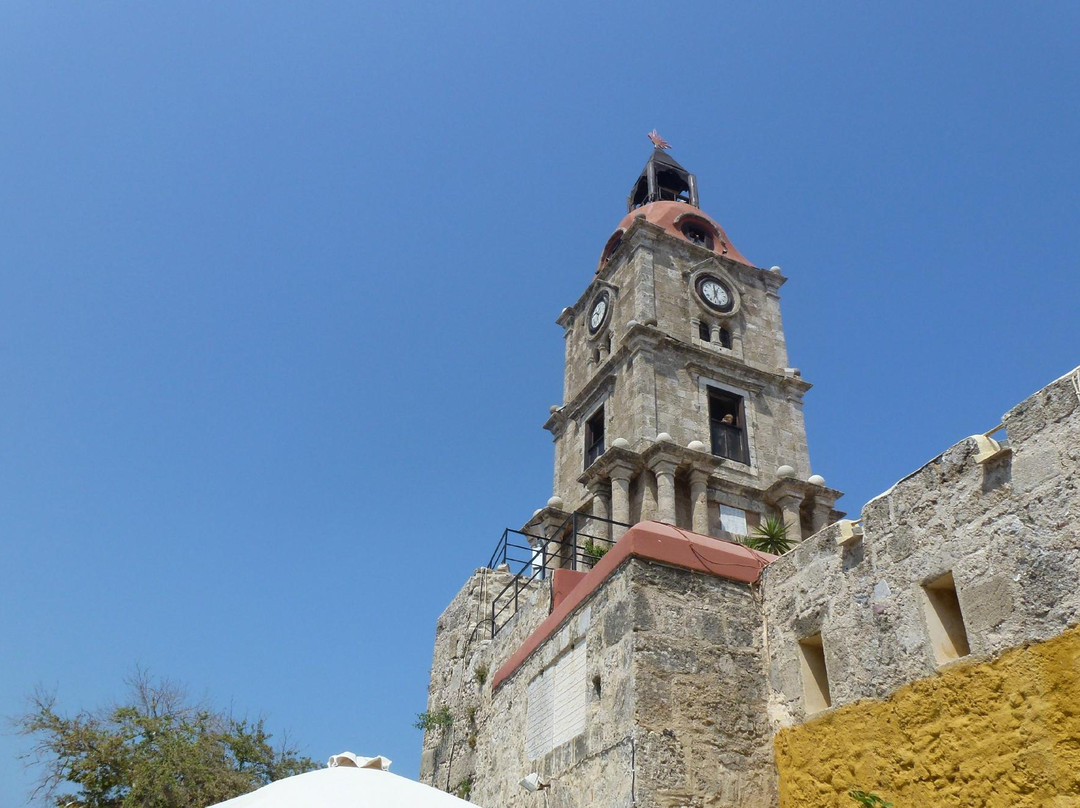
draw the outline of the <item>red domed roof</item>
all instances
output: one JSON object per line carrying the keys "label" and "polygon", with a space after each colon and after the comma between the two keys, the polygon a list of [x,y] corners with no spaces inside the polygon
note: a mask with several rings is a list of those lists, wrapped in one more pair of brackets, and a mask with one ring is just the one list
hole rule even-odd
{"label": "red domed roof", "polygon": [[[647,221],[660,227],[673,236],[686,240],[691,240],[683,229],[689,224],[696,223],[711,238],[712,244],[695,242],[725,257],[747,265],[752,265],[728,240],[722,228],[713,220],[697,207],[684,202],[664,200],[645,204],[629,212],[619,224],[616,232],[628,230],[638,216],[643,215]],[[609,252],[607,248],[601,260],[601,265]]]}

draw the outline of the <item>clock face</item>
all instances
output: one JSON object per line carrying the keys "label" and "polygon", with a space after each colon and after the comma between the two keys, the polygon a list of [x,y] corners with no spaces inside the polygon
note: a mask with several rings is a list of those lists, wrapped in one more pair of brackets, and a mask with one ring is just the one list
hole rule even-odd
{"label": "clock face", "polygon": [[594,303],[589,316],[589,329],[590,333],[596,333],[604,322],[608,311],[608,295],[605,293],[599,296]]}
{"label": "clock face", "polygon": [[698,291],[704,301],[709,307],[722,312],[730,311],[734,302],[732,294],[728,288],[717,278],[710,276],[704,276],[698,283]]}

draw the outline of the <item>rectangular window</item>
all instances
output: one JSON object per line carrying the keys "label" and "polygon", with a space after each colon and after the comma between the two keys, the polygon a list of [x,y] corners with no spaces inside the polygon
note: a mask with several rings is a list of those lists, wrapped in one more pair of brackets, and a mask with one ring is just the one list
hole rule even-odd
{"label": "rectangular window", "polygon": [[604,406],[601,406],[588,420],[585,425],[585,457],[584,468],[588,468],[604,453],[605,447],[604,443],[605,435]]}
{"label": "rectangular window", "polygon": [[711,328],[707,322],[702,321],[698,323],[699,334],[699,338],[703,341],[707,342],[711,341]]}
{"label": "rectangular window", "polygon": [[745,425],[745,417],[743,399],[735,394],[713,388],[708,389],[710,428],[713,455],[730,459],[740,463],[749,464],[749,456]]}
{"label": "rectangular window", "polygon": [[721,521],[721,526],[724,531],[734,534],[744,536],[748,535],[747,522],[747,516],[744,510],[724,505],[719,505]]}
{"label": "rectangular window", "polygon": [[822,639],[820,633],[799,641],[799,646],[805,707],[807,714],[816,713],[831,707],[831,697]]}
{"label": "rectangular window", "polygon": [[924,608],[928,629],[936,660],[939,665],[965,656],[971,653],[952,572],[950,572],[923,587],[925,595]]}

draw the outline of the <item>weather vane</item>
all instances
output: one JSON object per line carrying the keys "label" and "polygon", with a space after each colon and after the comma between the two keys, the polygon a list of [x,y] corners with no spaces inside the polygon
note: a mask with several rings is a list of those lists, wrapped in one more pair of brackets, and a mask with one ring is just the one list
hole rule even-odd
{"label": "weather vane", "polygon": [[655,128],[647,135],[656,148],[661,149],[671,149],[670,144],[660,136]]}

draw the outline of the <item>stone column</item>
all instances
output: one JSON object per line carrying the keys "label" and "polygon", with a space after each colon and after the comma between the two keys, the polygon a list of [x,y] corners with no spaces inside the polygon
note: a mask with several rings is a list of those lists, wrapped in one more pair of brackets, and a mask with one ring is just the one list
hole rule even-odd
{"label": "stone column", "polygon": [[781,511],[783,520],[787,526],[787,538],[796,542],[801,542],[803,538],[802,534],[800,513],[801,497],[795,494],[789,494],[777,498],[776,502]]}
{"label": "stone column", "polygon": [[639,480],[642,491],[641,520],[646,521],[657,519],[657,506],[656,493],[653,485],[655,485],[655,476],[649,472],[643,472]]}
{"label": "stone column", "polygon": [[558,527],[564,522],[564,515],[560,512],[557,516],[553,514],[546,514],[543,523],[543,531],[549,540],[546,547],[548,568],[552,570],[562,568],[563,562],[560,545],[553,541],[558,539],[557,533]]}
{"label": "stone column", "polygon": [[696,469],[691,471],[690,479],[691,485],[692,523],[692,530],[697,533],[707,535],[709,531],[708,490],[708,472]]}
{"label": "stone column", "polygon": [[[610,497],[608,485],[606,480],[599,479],[589,482],[588,488],[593,497],[592,515],[601,520],[610,520]],[[611,540],[610,522],[602,521],[598,527],[597,533]]]}
{"label": "stone column", "polygon": [[812,519],[811,532],[815,533],[831,524],[830,519],[833,508],[833,503],[816,500],[812,510]]}
{"label": "stone column", "polygon": [[653,461],[651,468],[656,474],[657,492],[657,520],[665,523],[674,525],[676,521],[675,492],[675,471],[678,465],[674,462],[665,460]]}
{"label": "stone column", "polygon": [[[629,489],[633,469],[620,465],[614,465],[610,471],[611,487],[611,517],[614,521],[629,524],[630,520],[630,508]],[[627,528],[617,525],[612,525],[612,540],[616,541],[626,532]]]}

